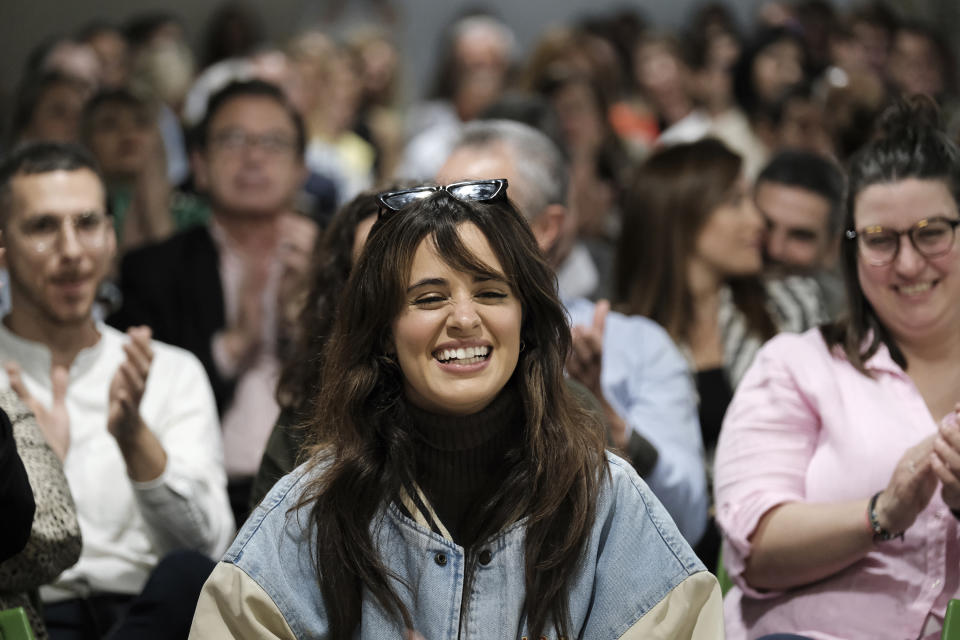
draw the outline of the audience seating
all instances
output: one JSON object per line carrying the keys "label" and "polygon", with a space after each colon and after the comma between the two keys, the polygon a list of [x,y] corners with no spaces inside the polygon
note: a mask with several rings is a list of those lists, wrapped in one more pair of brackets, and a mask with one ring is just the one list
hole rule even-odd
{"label": "audience seating", "polygon": [[30,626],[25,610],[21,607],[18,607],[0,611],[0,640],[34,640],[34,635]]}

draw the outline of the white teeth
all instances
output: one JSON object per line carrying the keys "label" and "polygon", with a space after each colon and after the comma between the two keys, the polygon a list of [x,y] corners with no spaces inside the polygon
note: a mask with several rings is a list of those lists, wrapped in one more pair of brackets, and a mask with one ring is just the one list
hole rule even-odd
{"label": "white teeth", "polygon": [[928,290],[932,287],[932,283],[928,282],[924,283],[920,283],[912,285],[901,286],[900,289],[901,293],[908,295],[916,295],[924,292]]}
{"label": "white teeth", "polygon": [[476,347],[471,347],[451,349],[443,349],[438,351],[435,356],[438,360],[445,361],[456,360],[462,364],[471,364],[485,359],[490,353],[490,346],[478,346]]}

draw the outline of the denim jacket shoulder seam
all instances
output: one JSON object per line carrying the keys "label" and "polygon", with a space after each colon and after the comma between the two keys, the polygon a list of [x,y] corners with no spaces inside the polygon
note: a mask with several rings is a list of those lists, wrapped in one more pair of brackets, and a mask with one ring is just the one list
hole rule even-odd
{"label": "denim jacket shoulder seam", "polygon": [[275,510],[286,503],[287,497],[293,489],[299,485],[304,476],[301,474],[289,479],[290,485],[283,490],[277,497],[273,504],[268,508],[261,509],[262,504],[255,509],[253,518],[255,523],[245,535],[241,542],[239,536],[224,555],[224,560],[236,565],[240,560],[247,546],[259,531],[266,520]]}
{"label": "denim jacket shoulder seam", "polygon": [[[652,517],[650,507],[642,489],[637,483],[635,478],[624,465],[627,464],[614,456],[608,455],[608,463],[617,466],[631,485],[643,503],[644,507],[645,516],[654,526],[661,540],[677,562],[683,571],[678,575],[689,576],[700,571],[700,567],[692,566],[680,556],[672,541],[667,537],[656,518]],[[680,582],[676,582],[670,589],[674,588]],[[676,576],[669,579],[674,581]]]}
{"label": "denim jacket shoulder seam", "polygon": [[676,591],[679,586],[687,580],[700,573],[706,573],[707,569],[701,569],[688,574],[675,584],[665,591],[661,597],[650,607],[645,610],[639,609],[634,615],[630,616],[633,621],[629,621],[615,631],[615,638],[620,638],[647,615],[655,609]]}

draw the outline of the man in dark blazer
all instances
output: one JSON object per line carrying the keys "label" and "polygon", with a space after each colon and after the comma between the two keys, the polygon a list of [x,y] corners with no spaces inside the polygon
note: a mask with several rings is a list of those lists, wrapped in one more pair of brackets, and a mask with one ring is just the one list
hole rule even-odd
{"label": "man in dark blazer", "polygon": [[211,97],[206,115],[198,128],[197,148],[192,157],[197,185],[209,195],[212,213],[211,224],[183,231],[163,242],[128,253],[122,262],[119,276],[124,305],[108,321],[120,328],[142,324],[152,327],[155,338],[188,349],[200,359],[211,381],[223,425],[225,456],[233,504],[240,523],[247,506],[247,493],[278,410],[274,396],[278,368],[277,347],[290,280],[302,273],[303,256],[310,254],[316,232],[315,224],[292,211],[292,202],[305,177],[303,158],[305,134],[301,118],[277,87],[261,81],[234,82]]}

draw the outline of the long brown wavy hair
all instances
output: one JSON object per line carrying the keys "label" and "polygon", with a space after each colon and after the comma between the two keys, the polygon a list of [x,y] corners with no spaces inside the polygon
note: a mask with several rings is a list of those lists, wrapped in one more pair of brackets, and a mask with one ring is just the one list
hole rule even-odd
{"label": "long brown wavy hair", "polygon": [[352,253],[356,231],[361,222],[379,212],[377,192],[368,191],[358,195],[339,210],[317,240],[313,253],[309,288],[304,305],[298,316],[292,343],[284,354],[283,367],[279,378],[276,395],[279,406],[290,413],[290,417],[295,421],[308,417],[319,387],[322,368],[322,352],[332,330],[336,305],[349,277],[353,261]]}
{"label": "long brown wavy hair", "polygon": [[[709,216],[730,197],[741,174],[742,159],[716,139],[706,139],[693,143],[675,145],[654,153],[636,171],[629,183],[622,210],[623,225],[616,256],[614,276],[614,299],[618,309],[626,313],[647,316],[661,324],[678,343],[687,343],[694,315],[694,303],[688,282],[688,264],[695,251],[697,239]],[[728,278],[734,302],[745,316],[750,329],[766,340],[777,332],[766,306],[766,292],[758,276]]]}
{"label": "long brown wavy hair", "polygon": [[510,384],[517,384],[524,408],[523,447],[495,494],[478,511],[479,541],[492,536],[509,523],[526,517],[524,609],[532,635],[537,638],[550,621],[569,638],[569,587],[582,556],[595,515],[597,494],[606,471],[603,428],[567,391],[562,372],[571,341],[566,314],[557,297],[555,276],[541,255],[531,231],[517,210],[506,200],[485,203],[463,202],[442,192],[380,219],[373,227],[364,252],[350,276],[324,356],[322,384],[313,426],[317,441],[311,451],[311,479],[300,505],[310,505],[316,569],[333,639],[350,639],[360,621],[362,592],[365,588],[384,610],[411,629],[411,615],[390,583],[397,578],[388,571],[371,537],[371,525],[385,503],[396,498],[402,486],[417,479],[413,434],[405,408],[402,371],[390,354],[392,324],[403,305],[413,258],[423,239],[428,239],[447,263],[461,271],[482,276],[495,275],[462,242],[457,227],[470,222],[485,235],[523,309],[521,336],[524,346]]}

